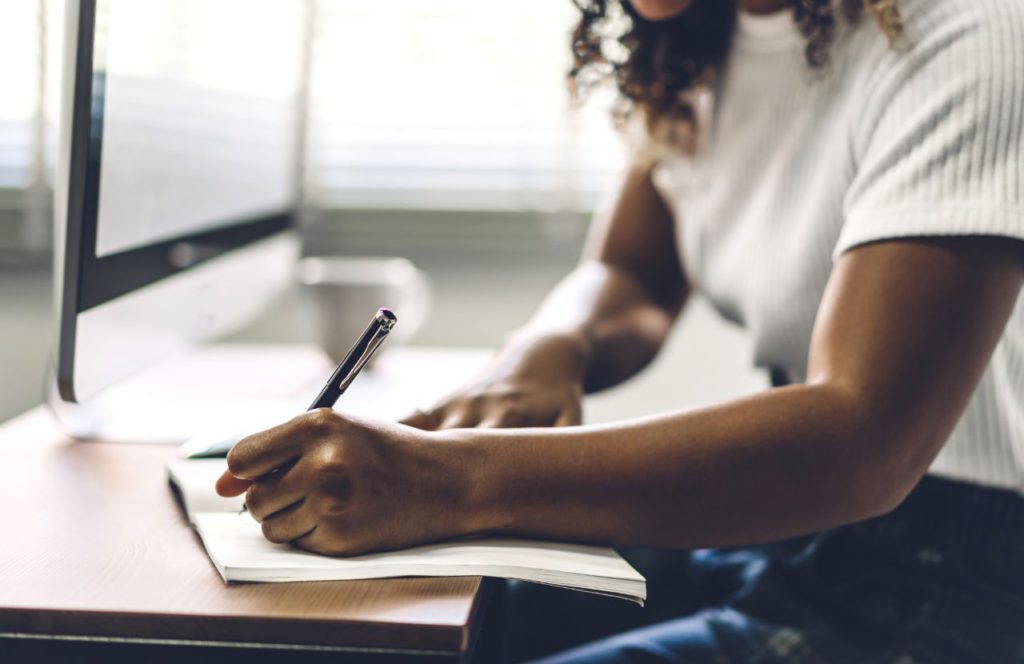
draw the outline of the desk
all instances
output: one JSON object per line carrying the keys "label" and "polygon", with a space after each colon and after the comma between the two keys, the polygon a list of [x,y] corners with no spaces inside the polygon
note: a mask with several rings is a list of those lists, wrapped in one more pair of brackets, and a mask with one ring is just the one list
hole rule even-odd
{"label": "desk", "polygon": [[273,584],[225,585],[209,561],[197,536],[190,528],[166,481],[164,463],[175,451],[172,447],[73,441],[61,434],[42,407],[0,426],[0,503],[4,520],[0,530],[0,661],[10,652],[25,656],[33,650],[84,661],[83,653],[96,653],[108,662],[119,649],[132,661],[161,661],[174,651],[172,661],[230,661],[233,655],[248,662],[267,661],[282,649],[305,651],[307,659],[330,661],[405,661],[415,655],[430,661],[469,661],[473,656],[483,612],[493,586],[478,577]]}

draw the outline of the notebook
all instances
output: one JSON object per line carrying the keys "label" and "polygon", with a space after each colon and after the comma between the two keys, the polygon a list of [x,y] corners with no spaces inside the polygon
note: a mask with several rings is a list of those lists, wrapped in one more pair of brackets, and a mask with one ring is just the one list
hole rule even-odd
{"label": "notebook", "polygon": [[478,538],[415,547],[402,550],[341,558],[318,555],[284,544],[274,544],[264,538],[259,524],[247,513],[239,513],[244,498],[222,498],[212,489],[216,479],[226,467],[223,459],[175,460],[168,465],[169,480],[179,493],[191,524],[196,528],[211,560],[225,582],[286,582],[365,579],[410,576],[490,576],[534,582],[626,599],[643,605],[646,595],[646,580],[614,550],[604,547],[530,540]]}

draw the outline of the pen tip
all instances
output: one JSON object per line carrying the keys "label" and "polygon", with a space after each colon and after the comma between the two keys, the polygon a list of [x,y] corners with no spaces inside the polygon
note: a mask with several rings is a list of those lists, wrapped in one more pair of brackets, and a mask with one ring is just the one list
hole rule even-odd
{"label": "pen tip", "polygon": [[393,322],[397,322],[397,316],[388,308],[383,307],[379,309],[378,313],[388,319],[389,321]]}

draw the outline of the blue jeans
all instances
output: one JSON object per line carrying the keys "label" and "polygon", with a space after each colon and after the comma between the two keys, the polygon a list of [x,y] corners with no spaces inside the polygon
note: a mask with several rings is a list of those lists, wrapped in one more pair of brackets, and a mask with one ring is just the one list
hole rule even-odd
{"label": "blue jeans", "polygon": [[502,646],[509,662],[540,657],[537,664],[603,664],[615,662],[710,664],[755,663],[894,664],[1024,663],[1024,498],[1015,493],[926,476],[898,508],[885,516],[807,537],[755,548],[685,552],[622,550],[623,554],[649,578],[649,602],[645,609],[612,599],[527,584],[510,583],[505,599],[506,623]]}

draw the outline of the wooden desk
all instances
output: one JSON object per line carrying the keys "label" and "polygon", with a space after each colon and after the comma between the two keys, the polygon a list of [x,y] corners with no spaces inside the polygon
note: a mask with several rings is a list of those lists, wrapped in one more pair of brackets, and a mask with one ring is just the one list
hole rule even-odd
{"label": "wooden desk", "polygon": [[272,584],[225,585],[207,558],[197,535],[191,530],[165,479],[164,463],[175,451],[167,447],[71,441],[58,431],[47,413],[40,407],[0,427],[0,514],[0,652],[27,652],[30,647],[72,642],[66,649],[113,648],[117,643],[136,650],[160,644],[165,647],[137,658],[152,661],[168,647],[178,650],[178,661],[195,661],[205,654],[222,663],[234,652],[251,663],[257,646],[272,650],[304,650],[309,657],[343,661],[404,661],[411,655],[429,656],[429,661],[466,661],[471,658],[475,636],[490,586],[477,577]]}

